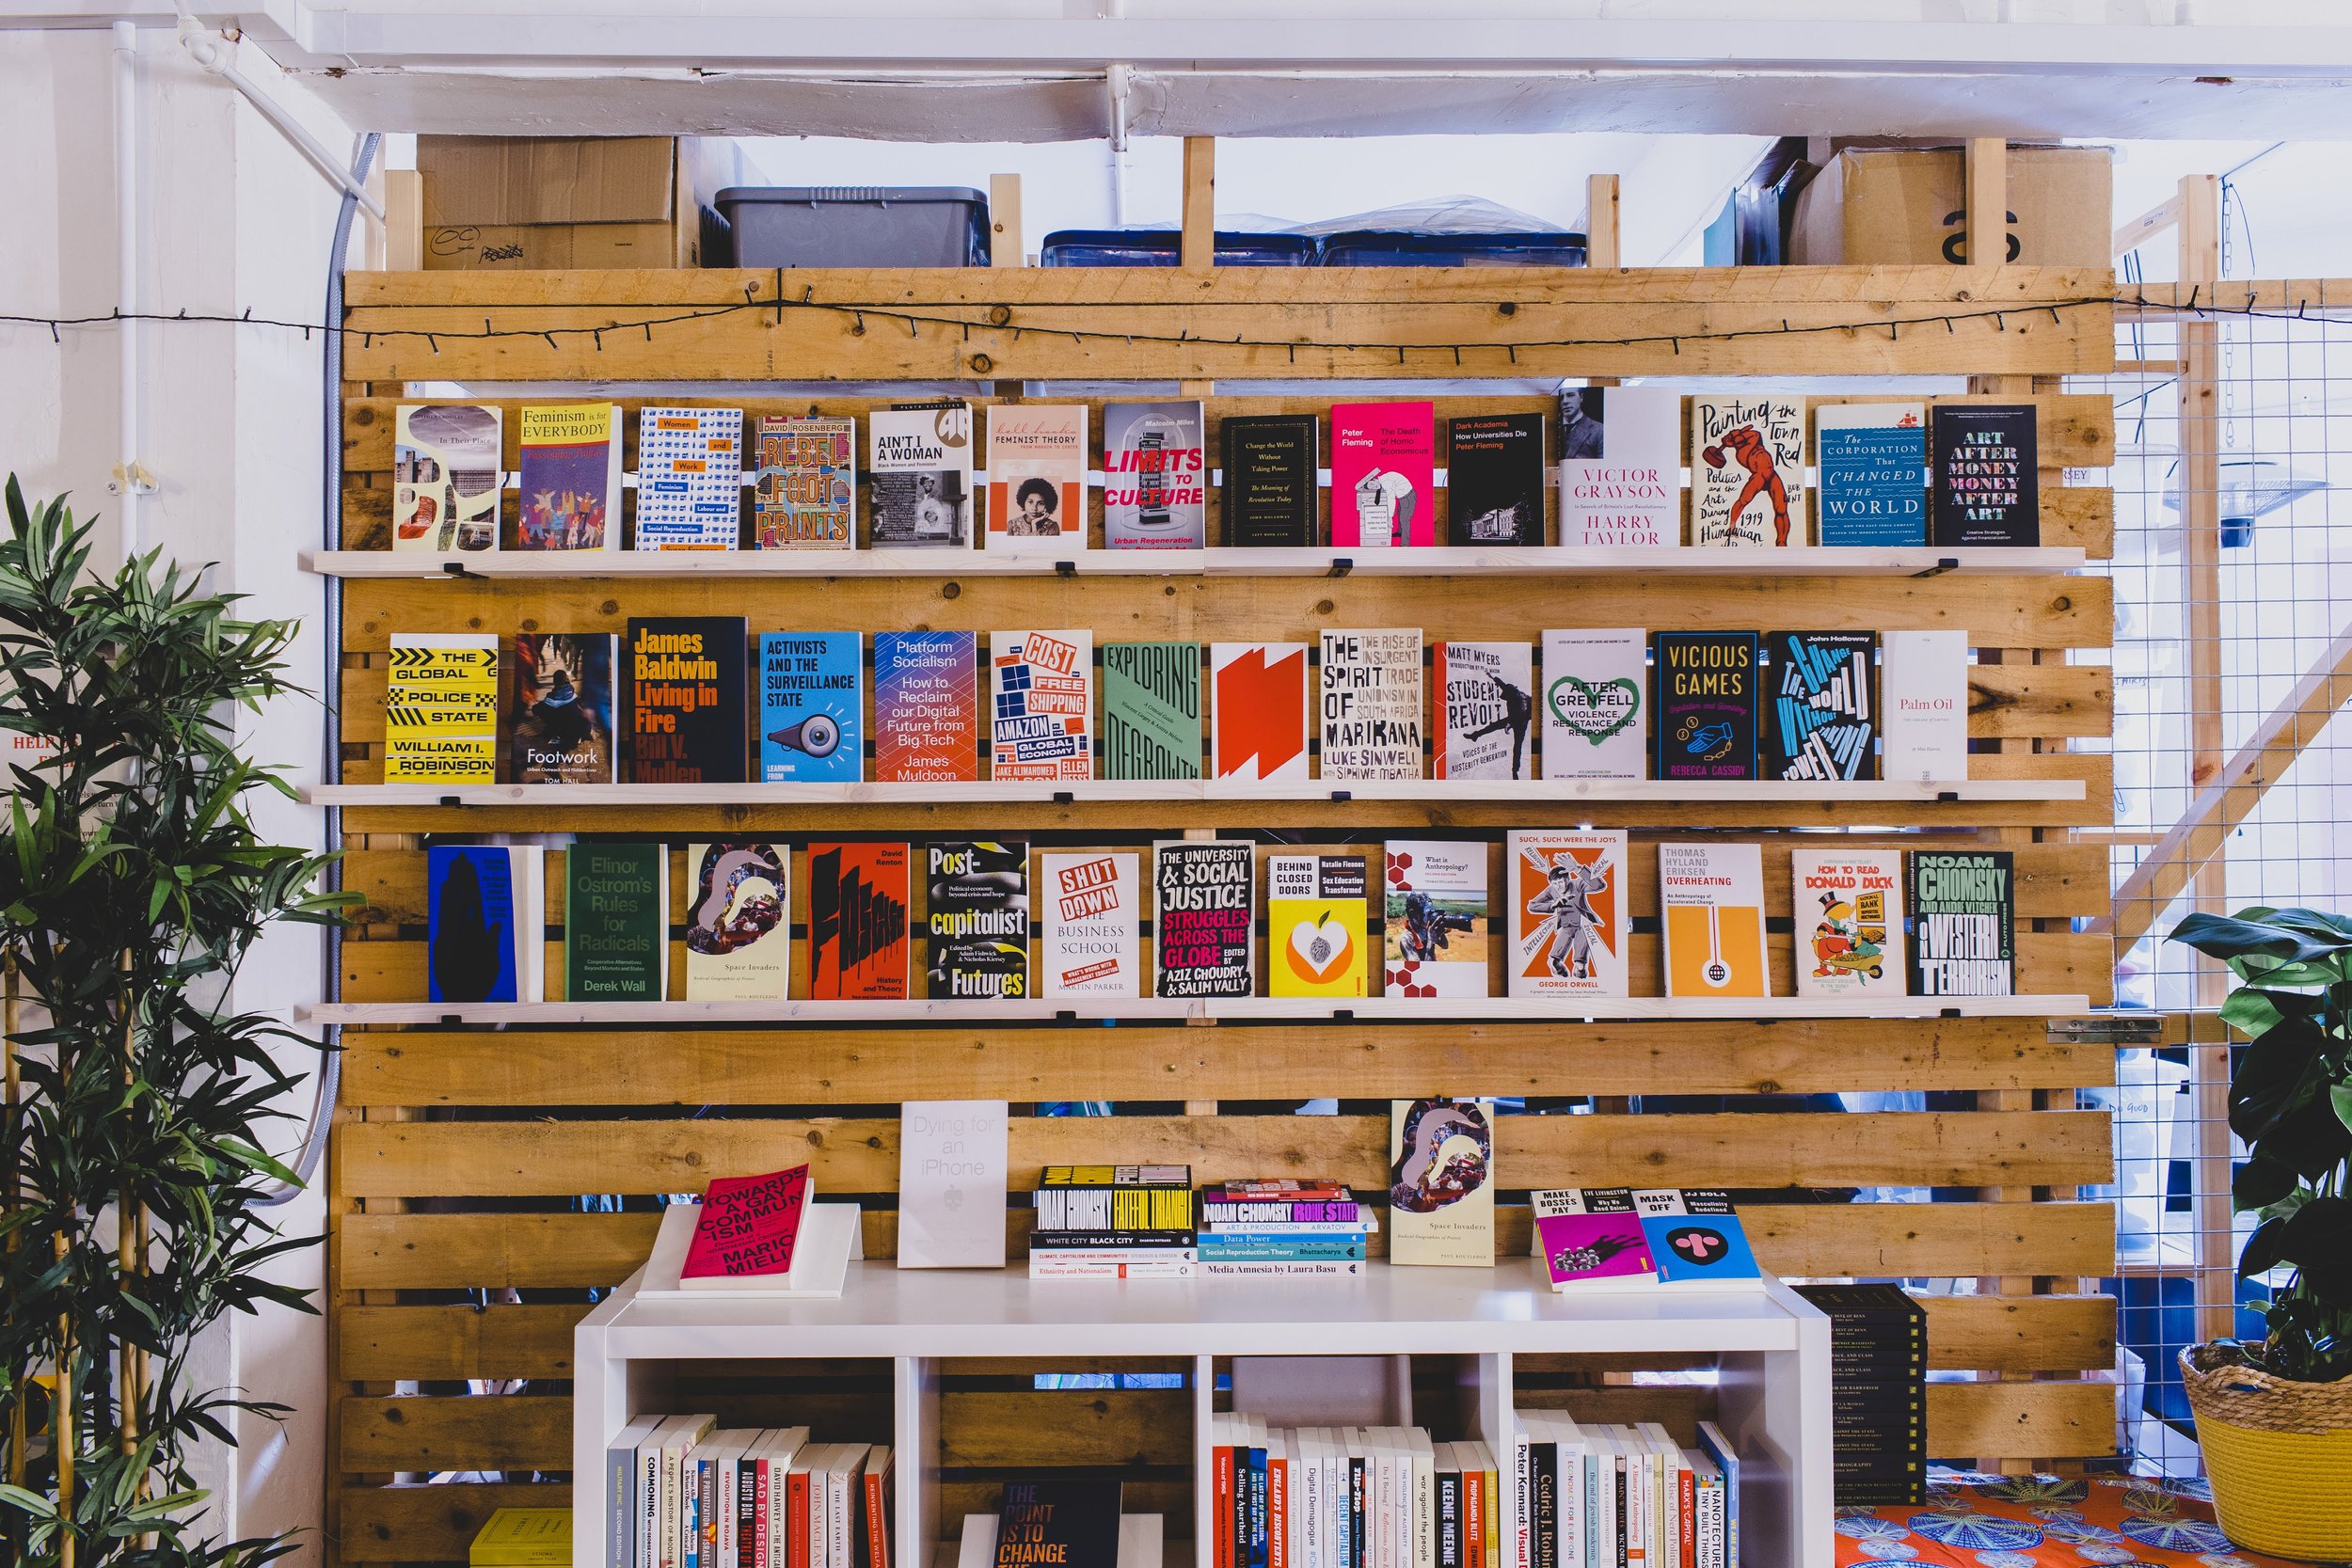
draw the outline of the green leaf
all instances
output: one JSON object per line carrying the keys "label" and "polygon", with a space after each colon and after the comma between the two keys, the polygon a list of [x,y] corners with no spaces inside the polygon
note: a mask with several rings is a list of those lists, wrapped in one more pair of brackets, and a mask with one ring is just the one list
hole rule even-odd
{"label": "green leaf", "polygon": [[2352,1129],[2352,1083],[2338,1083],[2329,1087],[2330,1101],[2338,1117],[2348,1129]]}
{"label": "green leaf", "polygon": [[[53,1499],[11,1484],[0,1483],[0,1502],[15,1508],[36,1519],[54,1522],[57,1517],[56,1508]],[[14,483],[12,478],[9,483],[12,491]]]}
{"label": "green leaf", "polygon": [[225,1137],[216,1141],[220,1148],[252,1169],[265,1173],[289,1185],[302,1186],[301,1179],[292,1169],[257,1148],[237,1138]]}

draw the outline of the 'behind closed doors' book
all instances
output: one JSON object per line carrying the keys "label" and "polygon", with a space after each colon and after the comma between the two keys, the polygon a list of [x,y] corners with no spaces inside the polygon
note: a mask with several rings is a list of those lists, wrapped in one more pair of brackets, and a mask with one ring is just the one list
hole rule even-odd
{"label": "'behind closed doors' book", "polygon": [[759,549],[850,549],[855,547],[855,421],[847,416],[764,416],[757,426],[753,544]]}
{"label": "'behind closed doors' book", "polygon": [[1772,660],[1764,729],[1770,778],[1814,782],[1875,779],[1878,775],[1879,706],[1876,658],[1879,636],[1872,632],[1792,632],[1772,633],[1770,650]]}
{"label": "'behind closed doors' book", "polygon": [[617,781],[612,676],[617,640],[612,633],[571,634],[518,633],[514,641],[516,675],[508,723],[511,777],[517,784],[610,784]]}
{"label": "'behind closed doors' book", "polygon": [[1448,542],[1454,546],[1537,546],[1544,544],[1544,416],[1537,414],[1460,416],[1448,421]]}
{"label": "'behind closed doors' book", "polygon": [[1308,778],[1308,649],[1305,643],[1216,643],[1211,644],[1211,683],[1212,769],[1214,778],[1301,779]]}
{"label": "'behind closed doors' book", "polygon": [[1765,940],[1760,847],[1754,843],[1666,844],[1658,846],[1667,997],[1766,997],[1772,994]]}
{"label": "'behind closed doors' book", "polygon": [[1087,407],[1082,404],[994,404],[987,407],[989,484],[985,546],[1063,556],[1088,547],[1087,475]]}
{"label": "'behind closed doors' book", "polygon": [[1643,387],[1569,388],[1562,392],[1560,543],[1565,547],[1670,547],[1682,544],[1679,506],[1681,457],[1679,448],[1680,396],[1669,388]]}
{"label": "'behind closed doors' book", "polygon": [[863,778],[864,739],[861,638],[854,632],[769,633],[759,640],[759,730],[760,778],[765,782],[856,782]]}
{"label": "'behind closed doors' book", "polygon": [[926,846],[929,995],[933,999],[1025,998],[1031,994],[1028,979],[1029,892],[1026,842],[935,842]]}
{"label": "'behind closed doors' book", "polygon": [[689,845],[687,866],[686,992],[689,1001],[766,1001],[786,999],[789,989],[789,847],[767,842],[700,842]]}
{"label": "'behind closed doors' book", "polygon": [[1757,632],[1657,632],[1652,639],[1655,698],[1651,724],[1657,753],[1653,776],[1661,780],[1754,780],[1757,775],[1759,640]]}
{"label": "'behind closed doors' book", "polygon": [[1238,547],[1311,547],[1316,544],[1319,420],[1311,413],[1227,417],[1220,425],[1224,544]]}
{"label": "'behind closed doors' book", "polygon": [[1690,402],[1692,453],[1692,542],[1694,546],[1719,547],[1788,547],[1808,544],[1804,495],[1804,404],[1803,399],[1695,397]]}
{"label": "'behind closed doors' book", "polygon": [[525,405],[519,411],[520,487],[516,533],[518,547],[528,550],[591,550],[618,548],[621,528],[623,410],[615,404]]}
{"label": "'behind closed doors' book", "polygon": [[1205,544],[1207,467],[1205,462],[1203,409],[1199,400],[1106,404],[1104,408],[1104,498],[1105,544],[1112,548],[1201,548]]}
{"label": "'behind closed doors' book", "polygon": [[1504,894],[1512,944],[1505,960],[1511,996],[1623,999],[1627,996],[1630,911],[1626,880],[1627,835],[1623,830],[1515,831],[1506,835]]}
{"label": "'behind closed doors' book", "polygon": [[881,782],[972,782],[978,778],[979,706],[977,634],[953,632],[877,632],[873,644],[875,763],[874,777]]}
{"label": "'behind closed doors' book", "polygon": [[733,784],[746,781],[747,624],[742,617],[632,618],[628,619],[623,647],[624,735],[629,784]]}
{"label": "'behind closed doors' book", "polygon": [[1267,861],[1267,921],[1269,950],[1269,994],[1279,997],[1366,996],[1370,967],[1367,953],[1368,906],[1364,861],[1356,854],[1335,855],[1276,855]]}
{"label": "'behind closed doors' book", "polygon": [[469,404],[401,405],[396,408],[393,480],[393,548],[405,551],[491,551],[499,547],[502,471],[501,416],[498,408]]}
{"label": "'behind closed doors' book", "polygon": [[634,545],[639,551],[678,549],[732,550],[739,546],[742,499],[742,411],[735,409],[647,406],[641,409]]}
{"label": "'behind closed doors' book", "polygon": [[1383,966],[1383,994],[1405,997],[1489,996],[1487,847],[1484,841],[1391,840],[1386,845]]}
{"label": "'behind closed doors' book", "polygon": [[1318,677],[1321,729],[1320,777],[1338,780],[1419,779],[1422,770],[1422,639],[1419,628],[1322,630]]}
{"label": "'behind closed doors' book", "polygon": [[1372,404],[1337,404],[1332,406],[1331,544],[1335,549],[1430,546],[1436,544],[1434,487],[1434,404],[1407,401]]}
{"label": "'behind closed doors' book", "polygon": [[1439,686],[1439,712],[1435,729],[1434,776],[1442,780],[1521,779],[1533,776],[1532,759],[1534,721],[1531,645],[1525,642],[1444,641],[1433,646],[1432,668]]}
{"label": "'behind closed doors' book", "polygon": [[972,542],[973,437],[970,405],[958,400],[878,407],[868,416],[871,541],[876,547],[969,547]]}
{"label": "'behind closed doors' book", "polygon": [[1445,1265],[1490,1268],[1494,1262],[1493,1101],[1436,1099],[1391,1101],[1391,1264],[1400,1266]]}
{"label": "'behind closed doors' book", "polygon": [[2000,996],[2015,994],[2014,919],[2015,904],[2013,856],[2010,851],[1918,851],[1911,855],[1911,904],[1914,964],[1913,994],[1923,996]]}
{"label": "'behind closed doors' book", "polygon": [[1543,777],[1634,780],[1648,776],[1649,689],[1645,634],[1639,628],[1546,630],[1542,647],[1543,726]]}
{"label": "'behind closed doors' book", "polygon": [[1156,978],[1154,995],[1171,998],[1253,996],[1256,898],[1254,845],[1243,840],[1158,841],[1154,846],[1154,883]]}
{"label": "'behind closed doors' book", "polygon": [[1191,780],[1200,778],[1202,736],[1202,670],[1200,645],[1188,641],[1105,643],[1102,650],[1102,731],[1100,777],[1117,780]]}
{"label": "'behind closed doors' book", "polygon": [[2040,543],[2038,502],[2038,443],[2035,406],[1940,404],[1931,412],[1931,446],[1934,473],[1933,543],[1939,546],[2037,546]]}
{"label": "'behind closed doors' book", "polygon": [[993,778],[999,780],[1085,780],[1092,777],[1093,759],[1091,735],[1093,655],[1090,630],[1003,631],[991,635]]}
{"label": "'behind closed doors' book", "polygon": [[816,1000],[903,1000],[909,996],[909,851],[906,843],[811,843],[807,848],[809,995]]}

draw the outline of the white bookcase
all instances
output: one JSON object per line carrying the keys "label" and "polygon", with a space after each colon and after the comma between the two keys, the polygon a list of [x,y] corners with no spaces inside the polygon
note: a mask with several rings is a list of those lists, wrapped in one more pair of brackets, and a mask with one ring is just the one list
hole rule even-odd
{"label": "white bookcase", "polygon": [[[635,1413],[676,1410],[666,1383],[682,1365],[709,1360],[877,1359],[893,1364],[898,1539],[911,1544],[940,1540],[939,1389],[942,1362],[960,1357],[1035,1358],[1041,1372],[1074,1357],[1193,1357],[1195,1541],[1211,1538],[1210,1418],[1219,1358],[1447,1355],[1475,1358],[1463,1413],[1472,1433],[1507,1454],[1512,1435],[1513,1360],[1518,1354],[1713,1354],[1720,1372],[1719,1424],[1740,1452],[1742,1555],[1753,1568],[1830,1568],[1834,1520],[1829,1319],[1775,1279],[1752,1288],[1561,1296],[1543,1284],[1531,1259],[1510,1259],[1490,1270],[1372,1266],[1361,1280],[1030,1281],[1018,1265],[999,1271],[902,1271],[886,1262],[852,1262],[842,1297],[817,1301],[640,1294],[642,1271],[583,1319],[575,1333],[575,1563],[600,1568],[608,1551],[607,1444]],[[1251,1392],[1279,1406],[1281,1379],[1249,1380]],[[1311,1421],[1307,1414],[1241,1405],[1278,1423]]]}

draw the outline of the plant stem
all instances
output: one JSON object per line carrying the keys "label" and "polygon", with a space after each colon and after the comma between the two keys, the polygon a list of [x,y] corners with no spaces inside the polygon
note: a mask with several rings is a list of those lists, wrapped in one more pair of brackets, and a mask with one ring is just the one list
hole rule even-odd
{"label": "plant stem", "polygon": [[[0,1075],[5,1081],[5,1137],[7,1164],[0,1178],[0,1212],[13,1217],[19,1199],[18,1156],[21,1082],[13,1043],[19,1022],[19,973],[15,950],[11,947],[0,956]],[[20,1386],[15,1390],[8,1416],[7,1476],[9,1483],[21,1488],[25,1484],[29,1442],[26,1389]],[[7,1239],[7,1252],[13,1255],[19,1247],[19,1237],[12,1228]]]}
{"label": "plant stem", "polygon": [[[75,1536],[72,1521],[73,1469],[79,1433],[72,1390],[72,1324],[70,1313],[61,1312],[58,1319],[58,1340],[56,1368],[56,1386],[51,1424],[56,1461],[61,1568],[74,1568]],[[56,1259],[62,1263],[70,1253],[69,1238],[61,1230],[54,1239]]]}

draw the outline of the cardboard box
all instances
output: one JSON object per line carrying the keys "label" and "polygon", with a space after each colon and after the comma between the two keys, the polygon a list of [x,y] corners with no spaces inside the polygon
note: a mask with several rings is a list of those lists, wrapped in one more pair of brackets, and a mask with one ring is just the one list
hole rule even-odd
{"label": "cardboard box", "polygon": [[740,155],[732,140],[652,137],[550,138],[420,135],[417,161],[422,182],[422,266],[427,270],[521,270],[595,268],[690,268],[701,265],[706,233],[717,219],[706,210],[714,192],[741,181]]}
{"label": "cardboard box", "polygon": [[[1830,160],[1798,198],[1788,245],[1789,264],[1958,264],[1972,261],[1964,230],[1964,156],[1959,149],[1931,150],[1846,149]],[[2112,265],[2112,150],[2104,148],[2011,148],[2007,154],[2010,246],[2007,260],[2020,264],[2105,267]]]}

